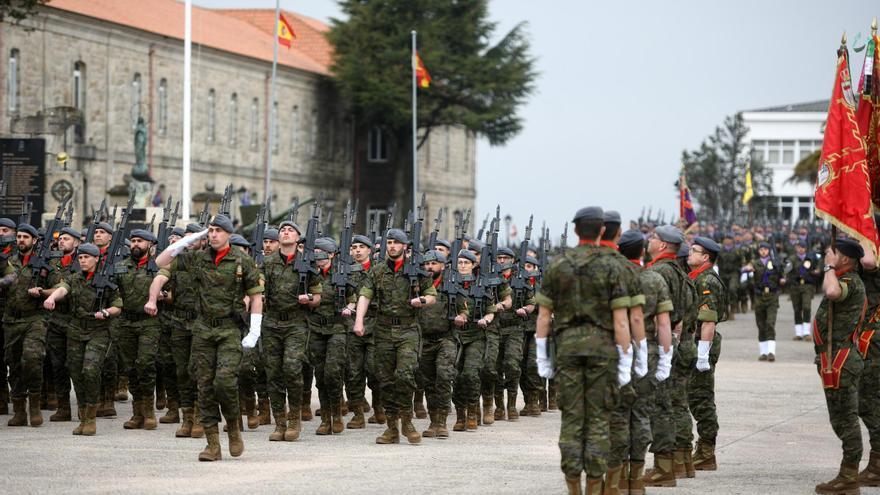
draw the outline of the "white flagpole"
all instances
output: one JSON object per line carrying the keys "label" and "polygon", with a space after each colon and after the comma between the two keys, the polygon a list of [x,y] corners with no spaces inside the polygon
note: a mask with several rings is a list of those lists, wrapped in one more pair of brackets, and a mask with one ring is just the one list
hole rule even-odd
{"label": "white flagpole", "polygon": [[413,192],[412,203],[413,201],[412,209],[413,213],[417,214],[419,204],[418,195],[418,175],[417,152],[417,81],[416,70],[417,66],[416,31],[412,29],[411,33],[412,39],[412,186]]}
{"label": "white flagpole", "polygon": [[191,211],[191,106],[191,66],[192,52],[191,48],[192,42],[192,0],[185,0],[185,29],[184,52],[184,77],[183,100],[183,160],[182,169],[182,218],[189,222]]}
{"label": "white flagpole", "polygon": [[264,202],[267,202],[270,197],[270,184],[272,168],[272,158],[274,146],[274,141],[278,138],[274,134],[277,116],[275,111],[276,105],[276,79],[278,52],[278,26],[280,18],[280,0],[276,0],[275,15],[275,32],[273,38],[273,45],[274,49],[271,82],[269,113],[270,112],[268,135],[267,164],[266,167],[264,191]]}

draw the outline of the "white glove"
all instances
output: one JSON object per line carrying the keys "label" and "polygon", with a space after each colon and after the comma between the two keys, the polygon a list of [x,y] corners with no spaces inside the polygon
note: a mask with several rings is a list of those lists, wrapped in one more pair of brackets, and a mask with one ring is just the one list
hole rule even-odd
{"label": "white glove", "polygon": [[633,355],[634,353],[633,346],[629,346],[629,350],[625,353],[620,345],[616,345],[619,356],[618,369],[618,385],[622,387],[629,383],[631,380],[631,373],[633,361]]}
{"label": "white glove", "polygon": [[242,341],[242,346],[247,349],[254,348],[261,334],[261,330],[262,314],[250,314],[250,328],[248,333]]}
{"label": "white glove", "polygon": [[663,347],[660,345],[659,354],[660,355],[655,376],[658,382],[663,382],[670,376],[672,359],[673,357],[674,349],[671,345],[668,352],[664,352]]}
{"label": "white glove", "polygon": [[635,362],[634,371],[637,377],[640,378],[644,377],[648,372],[648,348],[646,339],[642,339],[636,346],[635,355]]}
{"label": "white glove", "polygon": [[542,378],[551,379],[554,377],[554,373],[553,364],[549,358],[547,352],[547,338],[536,338],[536,350],[538,373]]}
{"label": "white glove", "polygon": [[740,278],[740,283],[746,283],[748,280],[748,273],[746,272],[742,272]]}
{"label": "white glove", "polygon": [[184,237],[176,241],[169,246],[167,248],[172,256],[177,256],[178,254],[189,246],[197,242],[208,235],[208,229],[205,229],[193,235]]}
{"label": "white glove", "polygon": [[700,340],[698,343],[698,358],[696,363],[696,367],[698,371],[704,372],[710,370],[709,357],[709,353],[711,346],[712,342]]}

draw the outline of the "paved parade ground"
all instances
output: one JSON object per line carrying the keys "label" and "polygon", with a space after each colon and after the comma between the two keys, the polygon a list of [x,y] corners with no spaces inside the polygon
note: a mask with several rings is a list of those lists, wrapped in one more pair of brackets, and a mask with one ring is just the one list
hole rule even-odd
{"label": "paved parade ground", "polygon": [[[560,412],[548,412],[537,418],[521,418],[517,423],[499,422],[474,432],[452,432],[449,440],[424,439],[420,445],[375,445],[374,439],[384,428],[373,424],[365,430],[346,430],[341,436],[315,436],[318,418],[304,424],[304,434],[297,443],[268,442],[271,425],[243,433],[246,449],[242,458],[229,458],[225,433],[221,435],[223,462],[199,463],[196,459],[205,439],[174,439],[175,425],[160,425],[157,431],[125,431],[121,425],[130,415],[130,402],[117,405],[118,420],[98,419],[97,437],[75,437],[70,434],[76,423],[46,423],[40,428],[8,428],[4,416],[0,428],[0,489],[4,493],[122,492],[131,493],[306,493],[310,494],[377,493],[524,493],[564,493],[557,443]],[[717,397],[720,427],[717,452],[719,471],[698,473],[695,479],[679,480],[678,488],[649,488],[648,493],[707,494],[812,493],[814,485],[835,476],[840,459],[839,443],[830,428],[810,343],[791,341],[793,317],[787,296],[782,297],[777,326],[778,354],[776,363],[758,362],[754,314],[742,315],[720,326],[724,339],[717,374]],[[429,421],[414,420],[421,432]],[[868,458],[867,434],[863,461]],[[317,393],[313,394],[313,408],[317,406]]]}

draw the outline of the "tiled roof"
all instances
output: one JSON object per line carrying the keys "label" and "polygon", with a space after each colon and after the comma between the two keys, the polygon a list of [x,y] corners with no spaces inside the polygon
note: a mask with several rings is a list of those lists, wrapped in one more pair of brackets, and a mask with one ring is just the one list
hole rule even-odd
{"label": "tiled roof", "polygon": [[[180,40],[184,38],[184,4],[174,0],[50,0],[49,7]],[[273,31],[271,25],[265,30],[258,28],[252,23],[220,11],[192,6],[192,35],[193,43],[223,51],[269,62],[273,59]],[[318,74],[329,75],[329,61],[333,54],[328,42],[324,45],[312,40],[308,43],[309,53],[299,49],[296,40],[290,50],[280,46],[278,64]],[[322,25],[313,19],[303,20],[302,16],[291,13],[288,18],[299,36],[298,25],[302,27],[303,44]],[[322,49],[329,51],[321,54]]]}
{"label": "tiled roof", "polygon": [[809,102],[791,104],[764,108],[749,110],[746,112],[815,112],[824,113],[828,111],[829,103],[829,99]]}

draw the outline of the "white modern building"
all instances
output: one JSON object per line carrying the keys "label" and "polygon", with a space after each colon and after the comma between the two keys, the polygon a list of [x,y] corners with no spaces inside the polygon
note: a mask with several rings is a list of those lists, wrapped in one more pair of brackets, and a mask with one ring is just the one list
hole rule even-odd
{"label": "white modern building", "polygon": [[[788,181],[793,174],[795,165],[802,159],[822,147],[823,135],[829,100],[822,100],[746,111],[742,112],[743,120],[749,131],[747,138],[751,145],[753,159],[760,160],[773,171],[772,198],[767,204],[770,208],[769,216],[794,222],[800,219],[810,219],[814,217],[813,204],[813,185],[804,183],[793,183]],[[775,202],[776,208],[774,213],[772,206]]]}

